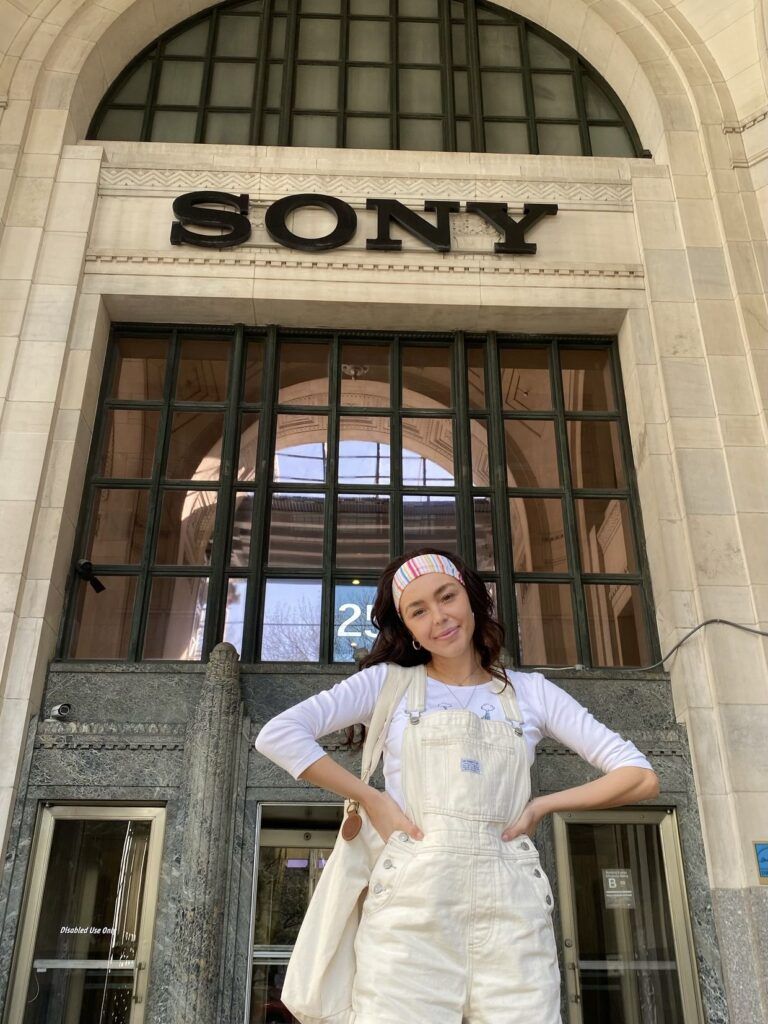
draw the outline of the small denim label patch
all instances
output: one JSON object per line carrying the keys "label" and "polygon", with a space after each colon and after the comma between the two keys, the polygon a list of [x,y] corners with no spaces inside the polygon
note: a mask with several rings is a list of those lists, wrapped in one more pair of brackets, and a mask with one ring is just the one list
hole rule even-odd
{"label": "small denim label patch", "polygon": [[461,758],[461,771],[465,771],[477,773],[481,773],[481,765],[479,761],[473,759]]}

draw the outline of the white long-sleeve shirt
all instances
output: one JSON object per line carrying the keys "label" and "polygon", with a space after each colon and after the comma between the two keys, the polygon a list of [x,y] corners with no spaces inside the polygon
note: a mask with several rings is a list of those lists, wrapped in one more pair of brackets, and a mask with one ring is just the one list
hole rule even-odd
{"label": "white long-sleeve shirt", "polygon": [[[369,725],[377,699],[386,677],[387,664],[380,664],[357,673],[291,707],[269,720],[260,731],[255,742],[256,749],[295,777],[326,753],[317,741],[330,733],[360,723]],[[529,764],[533,763],[537,744],[545,736],[559,741],[603,773],[625,766],[652,767],[635,745],[596,720],[589,711],[566,692],[539,673],[506,671],[515,690],[520,708]],[[463,706],[483,718],[504,719],[498,695],[502,684],[496,680],[470,687],[451,687],[428,676],[425,715]],[[392,719],[383,751],[383,768],[386,792],[404,809],[400,765],[403,732],[407,724],[406,700],[404,696]]]}

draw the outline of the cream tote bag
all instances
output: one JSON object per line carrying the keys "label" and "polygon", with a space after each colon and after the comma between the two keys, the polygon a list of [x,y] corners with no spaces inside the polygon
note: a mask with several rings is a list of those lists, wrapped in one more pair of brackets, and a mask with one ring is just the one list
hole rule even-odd
{"label": "cream tote bag", "polygon": [[[363,810],[354,801],[346,800],[345,819],[306,912],[287,968],[281,999],[290,1012],[303,1024],[350,1024],[352,1017],[351,997],[356,968],[354,945],[361,909],[373,867],[385,844]],[[391,663],[368,729],[362,755],[361,778],[366,783],[378,766],[389,726],[397,706],[417,673],[426,671],[424,666],[406,668]],[[360,819],[359,831],[350,839],[345,839],[342,832],[354,832],[357,813]]]}

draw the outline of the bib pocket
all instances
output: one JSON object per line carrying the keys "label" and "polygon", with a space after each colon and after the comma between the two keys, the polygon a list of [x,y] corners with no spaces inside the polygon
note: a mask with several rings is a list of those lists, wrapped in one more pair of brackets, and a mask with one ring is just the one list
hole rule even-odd
{"label": "bib pocket", "polygon": [[[514,745],[489,741],[468,732],[463,735],[423,737],[421,743],[422,806],[424,811],[441,814],[452,814],[475,820],[509,822],[514,804],[520,801],[520,795],[513,792],[513,787],[520,774],[516,769],[520,754]],[[527,803],[527,796],[521,803]]]}

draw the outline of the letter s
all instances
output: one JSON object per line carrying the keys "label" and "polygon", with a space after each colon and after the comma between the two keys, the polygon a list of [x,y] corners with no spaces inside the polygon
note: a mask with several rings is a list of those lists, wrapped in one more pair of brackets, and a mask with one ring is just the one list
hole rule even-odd
{"label": "letter s", "polygon": [[[173,245],[187,244],[210,248],[228,248],[243,244],[251,237],[251,223],[246,215],[249,209],[249,194],[238,195],[215,191],[197,191],[178,196],[173,203],[173,212],[177,219],[172,225],[170,240]],[[226,233],[222,235],[211,235],[187,230],[187,224],[223,229]],[[204,204],[216,204],[230,207],[238,212],[210,209]]]}

